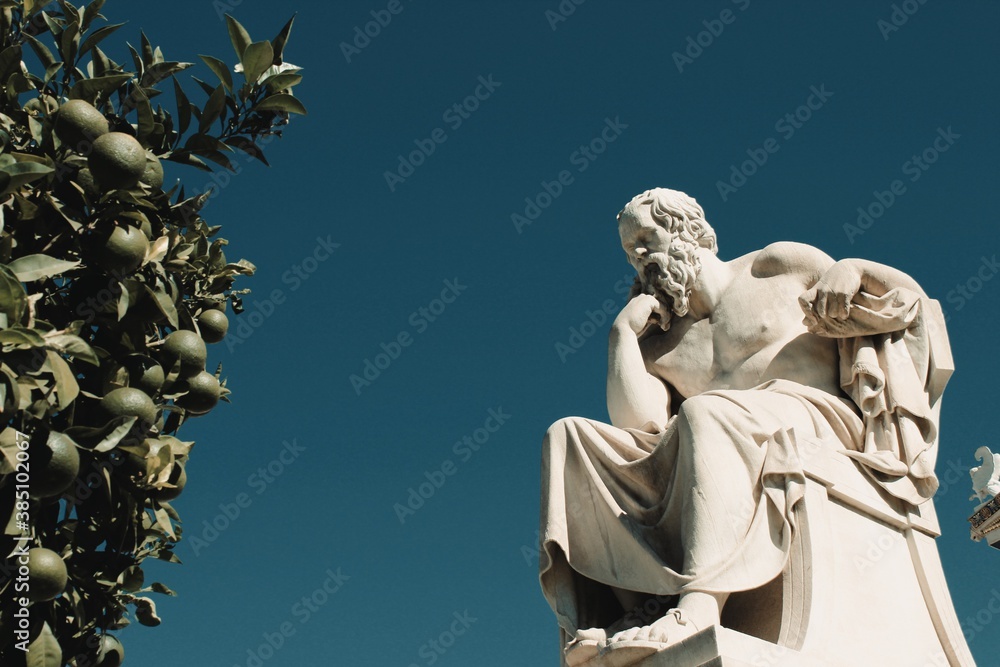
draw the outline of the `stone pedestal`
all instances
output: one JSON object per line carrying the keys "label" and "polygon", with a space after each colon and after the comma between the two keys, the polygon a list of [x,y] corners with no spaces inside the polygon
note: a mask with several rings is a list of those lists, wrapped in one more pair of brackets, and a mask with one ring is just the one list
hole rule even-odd
{"label": "stone pedestal", "polygon": [[797,651],[781,647],[769,642],[718,626],[714,626],[698,633],[677,645],[635,663],[635,667],[834,667],[835,663],[810,658]]}

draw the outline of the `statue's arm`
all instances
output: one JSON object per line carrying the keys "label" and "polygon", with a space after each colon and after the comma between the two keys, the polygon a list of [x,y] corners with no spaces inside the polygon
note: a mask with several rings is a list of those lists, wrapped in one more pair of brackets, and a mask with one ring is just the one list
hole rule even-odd
{"label": "statue's arm", "polygon": [[665,426],[669,418],[669,393],[663,381],[648,372],[639,345],[639,335],[649,326],[657,326],[652,322],[653,314],[660,305],[654,296],[640,294],[631,300],[616,318],[610,331],[607,382],[607,401],[609,414],[613,425],[620,428],[641,428],[650,421],[660,428]]}
{"label": "statue's arm", "polygon": [[811,288],[800,296],[799,301],[804,311],[820,319],[847,320],[851,302],[860,291],[879,298],[895,288],[905,288],[925,297],[924,292],[914,279],[905,273],[891,267],[867,260],[851,258],[837,261],[825,271]]}

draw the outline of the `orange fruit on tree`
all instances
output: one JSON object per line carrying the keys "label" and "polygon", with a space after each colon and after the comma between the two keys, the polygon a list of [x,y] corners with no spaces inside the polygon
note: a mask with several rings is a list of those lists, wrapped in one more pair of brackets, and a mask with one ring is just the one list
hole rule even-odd
{"label": "orange fruit on tree", "polygon": [[88,158],[88,165],[96,181],[103,189],[110,190],[131,188],[138,184],[146,169],[146,151],[134,137],[120,132],[110,132],[101,136],[94,141],[92,151]]}
{"label": "orange fruit on tree", "polygon": [[47,548],[36,547],[28,550],[29,589],[28,598],[35,602],[43,602],[51,600],[59,596],[64,590],[68,582],[68,573],[65,563],[59,554]]}
{"label": "orange fruit on tree", "polygon": [[167,335],[161,349],[168,368],[173,366],[178,359],[181,363],[181,376],[190,377],[204,371],[207,358],[207,349],[205,343],[199,335],[192,331],[186,330],[177,330]]}
{"label": "orange fruit on tree", "polygon": [[105,634],[101,636],[97,654],[96,667],[119,667],[123,664],[125,656],[124,648],[120,641],[112,635]]}
{"label": "orange fruit on tree", "polygon": [[78,153],[83,153],[96,140],[109,132],[109,125],[107,120],[101,112],[88,102],[81,100],[70,100],[61,106],[56,113],[54,128],[56,134],[62,142]]}
{"label": "orange fruit on tree", "polygon": [[129,386],[139,389],[150,396],[154,396],[163,387],[165,380],[165,374],[163,368],[151,359],[142,355],[131,355],[124,360],[123,365],[129,375]]}
{"label": "orange fruit on tree", "polygon": [[162,187],[165,179],[164,169],[159,158],[151,153],[147,153],[145,167],[142,175],[140,181],[145,184],[157,189]]}
{"label": "orange fruit on tree", "polygon": [[124,275],[131,273],[138,269],[144,261],[149,248],[149,241],[144,233],[139,229],[130,225],[122,226],[116,225],[110,233],[98,235],[94,241],[96,246],[94,253],[99,264],[109,273]]}
{"label": "orange fruit on tree", "polygon": [[101,194],[101,190],[94,177],[91,171],[88,167],[83,167],[77,172],[76,181],[88,196],[96,199]]}
{"label": "orange fruit on tree", "polygon": [[213,309],[208,309],[199,314],[197,319],[201,336],[206,343],[217,343],[224,339],[228,331],[229,325],[229,320],[225,313],[219,310]]}
{"label": "orange fruit on tree", "polygon": [[30,448],[31,473],[30,484],[30,495],[37,499],[48,498],[60,495],[70,487],[80,472],[80,457],[76,444],[69,437],[59,433],[51,433],[45,442],[32,442]]}
{"label": "orange fruit on tree", "polygon": [[151,426],[157,419],[157,409],[150,396],[138,388],[130,387],[122,387],[111,391],[102,398],[99,404],[101,409],[109,419],[121,417],[137,417],[140,424],[146,427]]}
{"label": "orange fruit on tree", "polygon": [[184,465],[178,462],[174,462],[168,482],[175,486],[171,487],[164,487],[156,490],[153,495],[154,498],[161,501],[170,501],[180,496],[186,486],[187,480],[186,471]]}
{"label": "orange fruit on tree", "polygon": [[176,399],[175,403],[189,412],[196,415],[205,414],[213,409],[219,401],[222,393],[220,382],[213,374],[204,371],[188,379],[186,385],[188,393]]}

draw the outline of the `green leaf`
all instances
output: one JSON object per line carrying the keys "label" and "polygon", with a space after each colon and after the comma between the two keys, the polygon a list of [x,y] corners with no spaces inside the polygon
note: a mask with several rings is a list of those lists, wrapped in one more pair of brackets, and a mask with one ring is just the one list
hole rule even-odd
{"label": "green leaf", "polygon": [[78,21],[73,21],[66,26],[58,40],[60,52],[63,58],[64,62],[72,66],[76,63],[80,37],[80,30]]}
{"label": "green leaf", "polygon": [[280,93],[280,94],[269,96],[253,108],[256,111],[278,111],[306,115],[307,112],[303,104],[296,98],[290,94]]}
{"label": "green leaf", "polygon": [[137,139],[142,143],[147,143],[145,140],[152,134],[155,128],[155,120],[152,108],[148,98],[141,87],[136,86],[133,90],[132,98],[136,109],[138,118]]}
{"label": "green leaf", "polygon": [[79,24],[81,18],[78,10],[71,4],[64,0],[59,0],[58,4],[59,4],[67,21],[75,22]]}
{"label": "green leaf", "polygon": [[6,322],[3,326],[11,326],[19,323],[27,307],[27,297],[23,287],[13,272],[6,265],[0,265],[0,312],[6,315]]}
{"label": "green leaf", "polygon": [[232,76],[228,67],[224,62],[211,56],[203,55],[199,56],[220,80],[227,90],[231,92],[233,87],[233,81]]}
{"label": "green leaf", "polygon": [[132,416],[114,418],[105,428],[100,430],[107,433],[93,449],[97,452],[105,452],[110,451],[116,447],[131,431],[138,420],[138,417]]}
{"label": "green leaf", "polygon": [[212,168],[203,161],[191,154],[191,151],[183,150],[176,150],[167,155],[163,158],[169,161],[194,167],[200,170],[208,172],[212,172]]}
{"label": "green leaf", "polygon": [[79,53],[81,57],[85,56],[89,51],[100,43],[104,39],[124,26],[126,24],[122,23],[103,27],[95,31],[87,36],[80,48]]}
{"label": "green leaf", "polygon": [[2,196],[5,196],[25,185],[40,179],[54,172],[52,167],[34,162],[19,162],[2,168],[2,171],[6,173],[10,176],[10,181],[4,191]]}
{"label": "green leaf", "polygon": [[[43,622],[41,633],[29,644],[26,659],[26,667],[59,667],[63,664],[62,657],[62,651],[58,641],[52,632],[47,622]],[[26,0],[26,6],[31,4],[31,0]]]}
{"label": "green leaf", "polygon": [[140,31],[141,38],[142,60],[144,66],[147,67],[154,63],[154,53],[151,44],[143,31]]}
{"label": "green leaf", "polygon": [[130,593],[138,592],[144,584],[145,578],[143,571],[139,566],[131,566],[124,571],[118,578],[118,583],[122,585],[122,589]]}
{"label": "green leaf", "polygon": [[249,45],[242,59],[245,79],[251,85],[255,84],[264,72],[272,65],[273,57],[273,49],[270,43],[266,41],[262,41]]}
{"label": "green leaf", "polygon": [[41,9],[51,1],[49,0],[24,0],[24,8],[25,16],[29,17]]}
{"label": "green leaf", "polygon": [[111,93],[119,89],[132,79],[132,74],[114,74],[98,78],[88,79],[77,82],[70,91],[68,95],[70,99],[81,99],[90,102],[92,102],[101,96],[107,96]]}
{"label": "green leaf", "polygon": [[0,344],[11,345],[17,347],[22,346],[25,348],[43,348],[47,345],[45,340],[36,330],[17,326],[0,331]]}
{"label": "green leaf", "polygon": [[175,329],[179,328],[179,315],[176,307],[173,301],[170,297],[162,288],[158,288],[154,291],[149,286],[143,285],[148,297],[152,298],[154,302],[167,319],[169,324]]}
{"label": "green leaf", "polygon": [[296,15],[294,15],[283,28],[273,42],[274,56],[273,65],[280,65],[283,61],[283,53],[288,41],[289,36],[295,20]]}
{"label": "green leaf", "polygon": [[95,19],[102,15],[99,13],[106,1],[107,0],[93,0],[85,9],[82,20],[82,29],[87,30]]}
{"label": "green leaf", "polygon": [[241,63],[243,63],[243,56],[252,41],[246,29],[234,18],[226,13],[227,25],[232,44],[235,52]]}
{"label": "green leaf", "polygon": [[193,63],[185,63],[173,61],[164,62],[163,61],[154,63],[145,70],[141,84],[148,89],[166,78],[193,66]]}
{"label": "green leaf", "polygon": [[202,89],[206,94],[210,96],[215,90],[217,86],[212,86],[196,77],[192,76],[192,80],[194,80]]}
{"label": "green leaf", "polygon": [[44,80],[45,84],[47,85],[54,80],[63,67],[63,63],[57,63],[46,69]]}
{"label": "green leaf", "polygon": [[204,107],[200,121],[199,133],[205,134],[211,128],[212,124],[220,118],[226,107],[226,92],[224,86],[220,84],[212,94]]}
{"label": "green leaf", "polygon": [[158,582],[153,582],[150,587],[153,592],[155,592],[174,597],[178,594],[163,584]]}
{"label": "green leaf", "polygon": [[191,136],[185,144],[185,148],[198,155],[212,161],[229,170],[235,171],[225,152],[232,152],[232,148],[215,137],[203,134],[196,134]]}
{"label": "green leaf", "polygon": [[95,366],[100,366],[100,361],[93,349],[81,338],[77,336],[69,334],[55,334],[46,336],[45,339],[49,347],[58,351]]}
{"label": "green leaf", "polygon": [[22,36],[30,45],[43,65],[46,69],[59,62],[45,44],[27,34],[22,34]]}
{"label": "green leaf", "polygon": [[130,54],[133,60],[133,63],[138,74],[141,79],[144,70],[144,65],[143,61],[138,52],[131,44],[127,44]]}
{"label": "green leaf", "polygon": [[176,78],[173,78],[175,97],[178,113],[178,139],[186,132],[190,125],[191,117],[191,104]]}
{"label": "green leaf", "polygon": [[21,257],[11,262],[8,267],[17,277],[22,282],[30,282],[49,278],[59,275],[80,265],[80,261],[69,261],[61,260],[42,254],[33,254]]}
{"label": "green leaf", "polygon": [[288,90],[297,85],[303,80],[303,76],[298,74],[290,73],[284,73],[271,76],[261,83],[266,87],[270,93],[275,94]]}
{"label": "green leaf", "polygon": [[48,12],[42,11],[41,16],[55,39],[58,43],[58,39],[61,34],[66,22],[63,20],[56,18]]}
{"label": "green leaf", "polygon": [[248,138],[241,136],[232,136],[224,140],[226,144],[237,148],[257,159],[266,165],[270,166],[264,155],[263,151],[258,145]]}
{"label": "green leaf", "polygon": [[95,46],[93,49],[92,63],[93,61],[93,78],[99,78],[104,76],[114,68],[113,62],[107,56],[99,47]]}
{"label": "green leaf", "polygon": [[6,81],[12,73],[19,71],[22,59],[22,46],[18,44],[7,48],[0,52],[0,81]]}
{"label": "green leaf", "polygon": [[47,351],[47,360],[53,375],[57,401],[56,405],[59,410],[64,410],[79,396],[79,387],[75,375],[65,360],[55,352]]}

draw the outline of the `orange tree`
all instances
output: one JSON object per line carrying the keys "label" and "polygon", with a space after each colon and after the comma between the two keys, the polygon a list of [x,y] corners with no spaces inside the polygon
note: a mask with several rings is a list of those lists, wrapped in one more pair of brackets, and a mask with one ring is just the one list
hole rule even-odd
{"label": "orange tree", "polygon": [[227,16],[235,62],[201,55],[217,84],[194,79],[199,89],[193,102],[175,78],[192,64],[171,61],[143,35],[121,65],[108,56],[105,40],[123,26],[105,22],[102,0],[77,8],[65,1],[0,0],[0,553],[0,664],[13,667],[113,666],[125,659],[122,644],[109,632],[124,627],[132,616],[146,626],[160,623],[151,593],[174,595],[166,585],[146,582],[142,566],[146,557],[178,563],[173,549],[182,536],[179,516],[169,503],[183,491],[192,444],[176,437],[186,419],[209,412],[229,392],[217,371],[206,370],[207,345],[225,337],[229,313],[242,311],[235,279],[255,272],[252,263],[225,259],[227,241],[199,215],[209,193],[188,197],[179,183],[164,190],[163,161],[204,169],[232,168],[230,160],[243,153],[265,162],[260,139],[279,135],[291,114],[306,112],[291,90],[303,77],[283,59],[292,21],[271,41],[254,41],[237,21]]}

